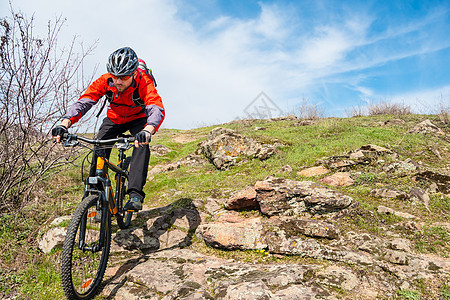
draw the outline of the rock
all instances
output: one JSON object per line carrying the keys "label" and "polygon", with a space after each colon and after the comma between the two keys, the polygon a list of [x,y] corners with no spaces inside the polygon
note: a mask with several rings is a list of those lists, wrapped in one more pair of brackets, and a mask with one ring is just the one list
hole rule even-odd
{"label": "rock", "polygon": [[325,174],[330,172],[328,169],[322,166],[316,166],[318,167],[313,167],[305,169],[297,173],[298,175],[306,177],[311,177],[320,175]]}
{"label": "rock", "polygon": [[342,156],[335,156],[319,160],[314,164],[320,164],[325,166],[329,169],[334,169],[332,170],[347,168],[358,164],[358,162],[351,160],[349,155],[346,155]]}
{"label": "rock", "polygon": [[410,192],[410,198],[412,199],[416,199],[419,201],[424,204],[425,208],[429,211],[431,210],[429,208],[430,198],[427,192],[426,192],[420,188],[413,188]]}
{"label": "rock", "polygon": [[151,154],[157,156],[162,156],[166,155],[173,150],[163,145],[159,144],[153,144],[155,145],[151,145],[150,148]]}
{"label": "rock", "polygon": [[162,173],[173,171],[179,168],[181,166],[177,163],[171,163],[163,165],[158,165],[152,168],[148,171],[148,176],[146,177],[150,178],[155,175]]}
{"label": "rock", "polygon": [[298,255],[303,257],[318,258],[322,258],[322,254],[324,250],[321,246],[315,239],[309,238],[304,238],[296,236],[287,236],[282,232],[267,232],[265,235],[265,240],[271,253],[285,254],[294,255]]}
{"label": "rock", "polygon": [[399,217],[409,219],[417,218],[415,216],[410,214],[396,211],[391,208],[379,205],[377,208],[378,213],[383,214],[392,214]]}
{"label": "rock", "polygon": [[420,134],[433,133],[441,135],[445,135],[445,132],[437,126],[434,124],[428,119],[426,120],[421,122],[407,132],[410,133],[415,133]]}
{"label": "rock", "polygon": [[375,155],[377,156],[389,154],[394,154],[394,152],[386,148],[372,144],[366,144],[368,145],[363,145],[360,149],[364,154],[365,155]]}
{"label": "rock", "polygon": [[302,120],[297,122],[296,122],[291,125],[292,126],[296,127],[301,126],[308,126],[313,125],[317,123],[317,121],[313,120]]}
{"label": "rock", "polygon": [[[143,213],[137,216],[137,218],[146,220],[143,226],[136,228],[131,228],[118,231],[113,237],[112,251],[135,250],[133,249],[146,250],[159,250],[174,247],[185,247],[190,245],[193,233],[201,222],[200,216],[197,209],[175,208],[169,209],[156,209],[146,212],[147,216]],[[138,223],[139,220],[135,220],[134,223]]]}
{"label": "rock", "polygon": [[394,264],[403,265],[408,265],[409,260],[408,255],[404,252],[403,251],[387,250],[386,254],[385,255],[385,259],[390,262]]}
{"label": "rock", "polygon": [[395,162],[391,164],[384,168],[385,172],[392,173],[409,173],[413,172],[417,170],[419,165],[410,159],[407,159],[409,160]]}
{"label": "rock", "polygon": [[351,244],[356,245],[358,249],[368,253],[371,254],[377,255],[381,253],[381,249],[384,249],[383,242],[380,238],[371,235],[367,233],[363,233],[361,234],[352,231],[348,232],[347,231],[347,236],[346,240]]}
{"label": "rock", "polygon": [[283,173],[291,173],[293,170],[291,166],[290,165],[286,165],[282,167],[279,172],[277,172],[278,174]]}
{"label": "rock", "polygon": [[406,239],[398,238],[395,239],[391,241],[390,241],[388,245],[390,249],[395,250],[397,250],[407,252],[411,252],[411,241]]}
{"label": "rock", "polygon": [[347,172],[339,172],[329,176],[325,177],[319,180],[319,182],[331,185],[332,186],[348,186],[352,185],[354,181]]}
{"label": "rock", "polygon": [[240,191],[233,197],[229,199],[225,202],[225,208],[228,209],[238,210],[251,209],[259,209],[259,205],[257,201],[256,200],[256,195],[257,195],[254,187],[248,187]]}
{"label": "rock", "polygon": [[239,223],[216,223],[202,224],[197,228],[196,235],[204,241],[209,246],[230,250],[242,249],[240,250],[251,249],[263,249],[267,247],[262,238],[262,223],[260,218],[251,218]]}
{"label": "rock", "polygon": [[265,231],[274,231],[278,232],[282,231],[285,235],[290,236],[295,236],[302,235],[310,237],[314,237],[332,239],[336,239],[340,236],[340,231],[337,226],[331,223],[316,220],[306,219],[301,219],[290,217],[273,217],[264,223]]}
{"label": "rock", "polygon": [[347,291],[351,291],[357,287],[359,283],[358,277],[351,272],[343,268],[336,266],[330,266],[320,271],[316,274],[321,283],[327,285],[338,288],[341,288]]}
{"label": "rock", "polygon": [[441,192],[446,194],[450,194],[450,176],[431,171],[425,171],[418,173],[414,176],[416,180],[420,181],[429,182],[435,183],[437,185],[437,189]]}
{"label": "rock", "polygon": [[208,214],[214,219],[227,212],[224,208],[224,205],[227,200],[225,199],[219,199],[212,197],[208,197],[205,204],[204,205],[204,211]]}
{"label": "rock", "polygon": [[408,199],[409,197],[407,194],[399,191],[397,191],[386,189],[375,189],[371,191],[371,194],[377,197],[388,199]]}
{"label": "rock", "polygon": [[269,121],[290,121],[299,119],[296,117],[298,116],[292,115],[287,115],[289,116],[285,116],[273,118],[269,119]]}
{"label": "rock", "polygon": [[347,154],[325,158],[317,161],[316,164],[324,165],[330,169],[347,169],[353,166],[358,164],[367,165],[375,159],[381,156],[389,155],[396,158],[396,154],[392,151],[386,148],[371,144],[366,144],[368,145],[364,145],[359,149],[348,152]]}
{"label": "rock", "polygon": [[400,119],[393,119],[391,120],[386,121],[385,120],[384,125],[389,125],[387,126],[394,125],[400,125],[405,124],[405,121]]}
{"label": "rock", "polygon": [[41,251],[45,253],[49,253],[54,249],[58,248],[62,248],[66,235],[67,228],[58,227],[54,227],[47,231],[38,243],[38,247]]}
{"label": "rock", "polygon": [[261,160],[265,160],[276,153],[276,148],[271,145],[263,145],[230,129],[222,128],[219,127],[212,130],[209,135],[207,140],[199,144],[200,152],[204,154],[209,161],[218,169],[224,170],[235,164],[238,157],[256,158]]}
{"label": "rock", "polygon": [[263,281],[259,280],[257,281],[249,282],[245,282],[235,285],[229,285],[225,291],[219,291],[218,295],[225,294],[226,296],[221,298],[225,300],[233,300],[237,299],[248,300],[261,300],[272,299],[274,296],[270,289],[265,285]]}
{"label": "rock", "polygon": [[419,223],[412,221],[403,221],[405,222],[401,222],[396,226],[401,230],[405,230],[413,232],[416,232],[422,230],[423,226],[421,223]]}
{"label": "rock", "polygon": [[202,155],[190,154],[185,157],[181,159],[177,162],[180,166],[197,166],[205,164],[206,162]]}
{"label": "rock", "polygon": [[309,181],[295,181],[287,179],[270,177],[265,180],[256,182],[255,187],[260,208],[262,213],[269,216],[278,215],[285,215],[296,216],[306,211],[312,214],[323,214],[337,211],[348,207],[352,202],[352,198],[313,182]]}

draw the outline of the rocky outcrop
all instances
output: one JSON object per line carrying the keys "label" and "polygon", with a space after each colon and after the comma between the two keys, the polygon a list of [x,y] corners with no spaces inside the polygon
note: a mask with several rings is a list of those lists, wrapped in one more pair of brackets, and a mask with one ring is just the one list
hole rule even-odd
{"label": "rocky outcrop", "polygon": [[445,174],[441,174],[436,172],[427,170],[427,171],[420,172],[416,174],[415,173],[414,179],[426,183],[430,184],[434,184],[436,185],[436,189],[442,193],[449,194],[450,194],[450,176]]}
{"label": "rocky outcrop", "polygon": [[234,130],[219,127],[212,130],[206,140],[199,144],[199,150],[217,169],[224,170],[237,163],[239,158],[254,158],[264,160],[268,158],[276,153],[276,148],[271,145],[264,145],[235,132]]}
{"label": "rocky outcrop", "polygon": [[304,212],[308,212],[312,214],[322,214],[337,211],[348,207],[352,202],[352,198],[342,194],[311,181],[295,181],[287,179],[270,177],[265,180],[256,182],[255,187],[258,202],[262,213],[269,216],[278,215],[299,215]]}
{"label": "rocky outcrop", "polygon": [[392,151],[386,148],[371,144],[363,145],[360,149],[354,150],[342,155],[333,156],[324,158],[320,160],[316,161],[316,165],[321,165],[328,168],[332,170],[349,168],[353,166],[360,165],[367,165],[380,157],[385,156],[389,156],[395,159],[398,155]]}
{"label": "rocky outcrop", "polygon": [[410,133],[416,133],[421,134],[432,133],[440,135],[445,135],[445,132],[437,126],[434,124],[428,119],[421,122],[407,132]]}
{"label": "rocky outcrop", "polygon": [[[448,175],[425,170],[424,166],[409,159],[398,159],[398,155],[392,151],[369,143],[356,150],[318,161],[319,166],[307,168],[292,164],[275,173],[278,177],[270,176],[236,192],[229,190],[199,199],[180,199],[170,205],[137,213],[131,228],[114,233],[111,249],[112,258],[106,272],[105,285],[101,293],[109,299],[253,299],[358,299],[395,298],[399,289],[407,289],[418,281],[431,279],[442,282],[450,277],[450,262],[448,258],[418,253],[415,238],[420,239],[429,227],[415,204],[433,205],[431,191],[446,193],[449,185]],[[366,183],[376,181],[378,174],[374,170],[392,176],[411,178],[420,185],[405,192],[402,187]],[[370,209],[364,208],[345,192],[347,186],[361,184],[374,204]],[[222,141],[217,151],[219,160],[233,153],[229,160],[234,162],[255,157]],[[197,166],[206,162],[202,155],[192,154],[173,164],[173,169],[183,166]],[[208,140],[220,140],[223,135],[234,136],[236,141],[246,140],[227,129],[215,129]],[[227,259],[233,249],[253,261]],[[449,231],[448,223],[435,224],[440,233]],[[409,213],[407,203],[414,207],[414,215]],[[367,181],[357,180],[365,174],[369,174]],[[47,234],[58,236],[58,230],[54,229]],[[306,180],[292,180],[305,177],[311,177]]]}
{"label": "rocky outcrop", "polygon": [[335,287],[343,287],[348,291],[361,290],[358,286],[360,279],[354,274],[352,270],[341,267],[331,267],[323,269],[321,265],[315,264],[285,264],[279,265],[242,263],[201,254],[191,250],[174,249],[149,254],[145,260],[129,262],[127,272],[121,274],[120,270],[111,273],[112,278],[111,283],[104,288],[103,295],[119,300],[124,299],[243,299],[251,300],[260,299],[299,299],[300,295],[304,299],[336,299],[332,292]]}

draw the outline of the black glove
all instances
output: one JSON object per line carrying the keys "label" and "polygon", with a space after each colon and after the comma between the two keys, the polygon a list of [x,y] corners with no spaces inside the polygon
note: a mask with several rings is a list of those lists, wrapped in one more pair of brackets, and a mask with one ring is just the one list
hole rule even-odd
{"label": "black glove", "polygon": [[52,130],[52,136],[57,137],[55,136],[60,136],[62,137],[64,133],[67,133],[68,131],[68,130],[65,126],[61,125],[59,125],[55,127]]}
{"label": "black glove", "polygon": [[149,143],[151,140],[151,134],[150,132],[146,130],[143,130],[139,132],[135,135],[135,140],[139,142],[140,143]]}

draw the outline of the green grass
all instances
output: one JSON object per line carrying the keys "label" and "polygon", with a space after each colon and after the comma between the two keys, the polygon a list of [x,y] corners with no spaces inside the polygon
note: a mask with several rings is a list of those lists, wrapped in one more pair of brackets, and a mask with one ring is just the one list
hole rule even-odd
{"label": "green grass", "polygon": [[418,300],[422,299],[420,296],[419,292],[411,290],[405,289],[407,290],[402,290],[397,292],[401,299],[414,300]]}

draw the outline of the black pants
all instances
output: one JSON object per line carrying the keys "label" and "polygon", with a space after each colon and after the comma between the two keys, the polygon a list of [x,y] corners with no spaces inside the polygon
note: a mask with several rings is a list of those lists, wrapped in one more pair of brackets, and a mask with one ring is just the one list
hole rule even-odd
{"label": "black pants", "polygon": [[[137,149],[136,146],[133,150],[130,166],[130,170],[128,184],[128,188],[127,192],[130,197],[137,197],[142,201],[146,195],[142,190],[146,182],[147,175],[150,155],[149,145],[140,145]],[[105,118],[98,132],[97,139],[110,139],[115,138],[119,135],[129,130],[133,136],[142,130],[146,126],[147,122],[146,118],[138,119],[125,124],[114,124],[109,118]],[[90,176],[95,176],[97,156],[98,151],[105,151],[105,155],[108,159],[112,149],[106,149],[102,150],[96,149],[93,156],[90,172]]]}

